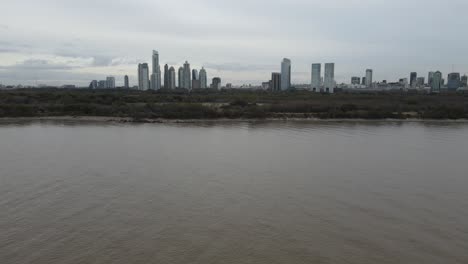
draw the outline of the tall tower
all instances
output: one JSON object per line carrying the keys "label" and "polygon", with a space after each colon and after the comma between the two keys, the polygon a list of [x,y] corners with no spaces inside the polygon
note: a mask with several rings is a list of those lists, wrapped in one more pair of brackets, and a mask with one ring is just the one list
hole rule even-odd
{"label": "tall tower", "polygon": [[365,83],[366,87],[370,88],[372,86],[373,80],[373,70],[371,69],[367,69],[366,72],[366,76]]}
{"label": "tall tower", "polygon": [[184,69],[183,67],[179,67],[178,72],[178,88],[183,88],[185,87],[184,80]]}
{"label": "tall tower", "polygon": [[410,77],[410,87],[413,88],[416,86],[417,82],[417,73],[415,72],[411,72]]}
{"label": "tall tower", "polygon": [[139,90],[144,90],[144,91],[149,89],[149,68],[147,63],[143,63],[138,65],[138,82]]}
{"label": "tall tower", "polygon": [[281,64],[281,90],[284,91],[285,91],[291,88],[291,60],[286,58],[284,58]]}
{"label": "tall tower", "polygon": [[324,91],[330,93],[334,93],[335,85],[334,73],[335,71],[335,64],[333,63],[326,63],[325,65],[324,84]]}
{"label": "tall tower", "polygon": [[439,71],[435,71],[437,72],[433,73],[432,80],[431,92],[440,92],[441,89],[443,84],[442,77],[442,73]]}
{"label": "tall tower", "polygon": [[168,72],[168,79],[169,77],[168,84],[168,89],[175,89],[176,87],[176,75],[174,67],[171,67]]}
{"label": "tall tower", "polygon": [[125,75],[124,80],[124,87],[125,89],[129,89],[129,79],[128,75]]}
{"label": "tall tower", "polygon": [[207,74],[206,70],[202,67],[202,68],[199,73],[200,85],[200,86],[202,89],[206,89],[207,87]]}
{"label": "tall tower", "polygon": [[190,65],[187,60],[184,65],[183,76],[183,81],[184,87],[181,88],[185,88],[189,90],[191,89],[191,74]]}
{"label": "tall tower", "polygon": [[169,71],[169,67],[168,64],[165,64],[164,69],[164,88],[166,89],[170,89],[169,86],[170,86],[169,84],[170,78],[169,73],[170,75]]}
{"label": "tall tower", "polygon": [[159,62],[159,54],[157,51],[153,50],[152,61],[152,65],[151,84],[151,89],[154,90],[159,90],[161,87],[161,72]]}
{"label": "tall tower", "polygon": [[321,64],[312,64],[311,81],[311,90],[315,92],[320,92],[321,84]]}

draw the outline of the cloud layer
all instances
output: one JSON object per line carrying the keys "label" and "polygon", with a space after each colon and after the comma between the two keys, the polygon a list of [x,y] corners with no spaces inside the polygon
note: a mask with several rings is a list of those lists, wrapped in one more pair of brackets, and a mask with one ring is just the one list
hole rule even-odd
{"label": "cloud layer", "polygon": [[348,82],[351,76],[363,76],[366,68],[374,68],[376,80],[383,79],[394,80],[409,75],[409,71],[418,71],[420,75],[426,76],[428,71],[437,69],[447,73],[453,68],[462,73],[468,72],[468,62],[465,55],[468,44],[466,11],[468,7],[468,0],[448,0],[443,3],[435,0],[329,0],[325,1],[309,0],[246,0],[226,1],[204,0],[195,1],[127,0],[79,0],[19,0],[2,3],[2,14],[0,21],[0,84],[33,84],[38,82],[57,85],[68,83],[87,85],[91,79],[102,79],[109,75],[117,76],[117,84],[122,84],[124,74],[129,74],[132,82],[136,82],[136,63],[149,62],[152,48],[160,52],[162,66],[169,61],[177,67],[187,60],[196,68],[203,66],[208,70],[209,77],[220,76],[224,82],[257,84],[269,78],[272,71],[278,71],[283,56],[293,60],[293,83],[309,83],[310,63],[321,62],[335,62],[337,82]]}

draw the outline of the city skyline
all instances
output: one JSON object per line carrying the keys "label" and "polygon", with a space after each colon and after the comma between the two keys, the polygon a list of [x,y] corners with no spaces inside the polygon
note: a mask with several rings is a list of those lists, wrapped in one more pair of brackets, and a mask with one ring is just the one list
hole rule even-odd
{"label": "city skyline", "polygon": [[[362,76],[362,69],[375,69],[374,80],[397,80],[411,72],[424,73],[438,69],[444,73],[452,72],[452,66],[463,75],[468,72],[468,61],[463,54],[468,43],[468,37],[460,33],[468,24],[463,18],[468,7],[467,1],[451,0],[442,5],[434,1],[351,1],[347,0],[317,1],[294,0],[269,2],[264,0],[229,2],[220,3],[210,0],[194,1],[121,1],[117,4],[113,1],[58,1],[49,0],[39,1],[25,0],[20,3],[11,1],[2,5],[3,14],[0,18],[0,81],[4,84],[37,84],[44,83],[54,85],[72,83],[83,85],[107,75],[120,76],[128,74],[132,84],[138,79],[133,66],[147,61],[147,51],[155,47],[163,54],[160,59],[161,65],[173,65],[176,69],[189,59],[193,68],[199,69],[203,66],[212,74],[234,84],[261,84],[272,72],[277,71],[277,61],[283,57],[291,59],[294,64],[292,71],[292,83],[310,83],[310,63],[318,61],[332,61],[340,67],[336,72],[335,79],[337,83],[348,82],[351,76]],[[287,8],[296,10],[290,14],[282,12]],[[153,14],[159,10],[165,10],[157,16]],[[116,85],[123,85],[120,77]],[[281,13],[283,20],[275,19]]]}

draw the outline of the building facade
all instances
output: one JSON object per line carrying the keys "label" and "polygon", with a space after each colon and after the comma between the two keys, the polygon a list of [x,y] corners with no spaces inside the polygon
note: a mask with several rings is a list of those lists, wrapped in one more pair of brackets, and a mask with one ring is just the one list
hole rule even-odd
{"label": "building facade", "polygon": [[321,76],[321,64],[317,63],[313,64],[312,63],[311,82],[311,91],[318,92],[320,92],[322,84],[321,81],[322,81]]}
{"label": "building facade", "polygon": [[213,78],[212,81],[211,88],[214,89],[218,90],[221,89],[221,78],[217,77]]}
{"label": "building facade", "polygon": [[411,88],[415,88],[417,84],[417,73],[415,72],[411,72],[410,77],[410,86]]}
{"label": "building facade", "polygon": [[439,71],[436,72],[435,71],[432,77],[432,81],[431,92],[440,92],[442,88],[443,84],[442,75],[443,74]]}
{"label": "building facade", "polygon": [[150,87],[149,86],[150,82],[149,77],[149,68],[147,63],[143,63],[138,65],[138,89],[144,91],[149,90]]}
{"label": "building facade", "polygon": [[286,58],[284,58],[281,64],[281,90],[284,91],[285,91],[291,88],[291,60]]}
{"label": "building facade", "polygon": [[372,69],[368,69],[366,70],[366,74],[365,83],[366,87],[370,88],[372,87],[373,79],[373,71]]}
{"label": "building facade", "polygon": [[125,89],[129,89],[130,88],[129,81],[129,77],[130,76],[126,75],[124,77],[124,87]]}
{"label": "building facade", "polygon": [[116,88],[115,81],[115,77],[107,77],[106,80],[106,88],[109,89],[114,89]]}
{"label": "building facade", "polygon": [[207,84],[208,86],[207,79],[208,81],[207,77],[207,73],[203,66],[199,73],[200,84],[200,88],[205,89],[208,87]]}
{"label": "building facade", "polygon": [[335,86],[335,64],[333,63],[327,63],[325,64],[324,83],[324,92],[330,93],[334,93]]}
{"label": "building facade", "polygon": [[456,90],[461,87],[461,82],[460,73],[450,73],[449,75],[448,73],[447,84],[447,88],[450,90]]}

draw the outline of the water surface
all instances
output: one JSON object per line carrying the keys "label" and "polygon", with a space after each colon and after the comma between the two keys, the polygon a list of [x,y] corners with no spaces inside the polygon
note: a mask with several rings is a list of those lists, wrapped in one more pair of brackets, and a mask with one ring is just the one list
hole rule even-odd
{"label": "water surface", "polygon": [[93,123],[8,123],[0,125],[0,264],[84,264],[219,263],[285,264],[314,263],[362,264],[371,263],[408,263],[441,264],[468,263],[468,123],[420,122],[411,123],[387,122],[278,122],[128,125]]}

